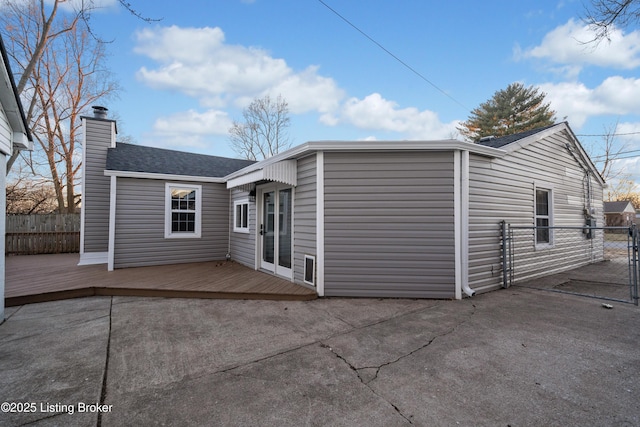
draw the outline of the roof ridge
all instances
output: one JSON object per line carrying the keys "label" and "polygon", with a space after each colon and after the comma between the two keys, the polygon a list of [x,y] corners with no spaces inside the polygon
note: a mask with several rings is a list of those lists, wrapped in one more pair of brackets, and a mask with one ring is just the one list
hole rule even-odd
{"label": "roof ridge", "polygon": [[551,128],[559,125],[564,124],[568,125],[569,124],[565,121],[550,125],[524,131],[513,134],[505,135],[491,139],[481,140],[474,142],[477,144],[494,148],[500,148],[520,140],[544,131]]}

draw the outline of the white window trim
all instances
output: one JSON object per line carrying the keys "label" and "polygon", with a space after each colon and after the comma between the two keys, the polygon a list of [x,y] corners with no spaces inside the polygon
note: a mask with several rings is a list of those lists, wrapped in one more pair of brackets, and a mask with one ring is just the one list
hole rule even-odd
{"label": "white window trim", "polygon": [[[249,200],[247,199],[240,200],[234,201],[233,206],[233,231],[235,232],[248,234],[250,232],[249,227],[249,219],[250,213]],[[247,204],[247,227],[237,227],[237,206]]]}
{"label": "white window trim", "polygon": [[[534,207],[533,211],[534,221],[534,226],[537,226],[537,219],[538,219],[536,202],[537,204],[537,191],[540,190],[548,192],[548,208],[549,212],[548,216],[541,216],[544,218],[548,218],[549,227],[554,227],[554,190],[551,185],[537,184],[534,187],[533,197]],[[534,234],[535,248],[538,249],[546,249],[554,247],[554,230],[550,228],[549,231],[549,242],[537,243],[537,234]]]}
{"label": "white window trim", "polygon": [[[165,185],[165,233],[164,237],[168,239],[201,238],[202,189],[202,185],[191,185],[180,183],[167,183]],[[172,232],[172,220],[171,197],[171,192],[173,189],[196,190],[195,232]]]}

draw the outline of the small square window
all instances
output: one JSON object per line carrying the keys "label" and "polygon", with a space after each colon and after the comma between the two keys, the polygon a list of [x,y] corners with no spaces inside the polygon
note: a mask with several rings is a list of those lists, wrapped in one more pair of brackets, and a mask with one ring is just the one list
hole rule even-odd
{"label": "small square window", "polygon": [[249,233],[249,204],[248,200],[240,200],[234,202],[233,232]]}

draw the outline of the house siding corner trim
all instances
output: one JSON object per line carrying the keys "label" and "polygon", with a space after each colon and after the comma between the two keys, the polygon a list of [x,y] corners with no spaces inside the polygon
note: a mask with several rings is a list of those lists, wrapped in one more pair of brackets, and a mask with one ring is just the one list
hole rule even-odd
{"label": "house siding corner trim", "polygon": [[317,257],[316,262],[316,286],[317,292],[320,297],[324,296],[325,292],[325,206],[324,204],[325,190],[324,152],[320,151],[316,156],[317,191],[316,202],[316,253]]}

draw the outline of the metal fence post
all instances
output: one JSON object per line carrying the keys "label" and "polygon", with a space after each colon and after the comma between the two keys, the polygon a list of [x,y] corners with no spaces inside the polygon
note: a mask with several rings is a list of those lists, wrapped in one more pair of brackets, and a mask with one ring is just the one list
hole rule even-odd
{"label": "metal fence post", "polygon": [[635,305],[638,306],[639,302],[638,286],[638,282],[640,274],[640,261],[639,257],[640,237],[636,224],[633,224],[629,230],[631,246],[630,244],[631,254],[630,253],[631,263],[630,279],[632,282],[631,291],[631,297]]}
{"label": "metal fence post", "polygon": [[507,240],[506,225],[506,221],[502,220],[500,224],[501,224],[502,249],[502,263],[503,283],[502,288],[509,288],[508,279],[508,272],[509,264],[507,254]]}

